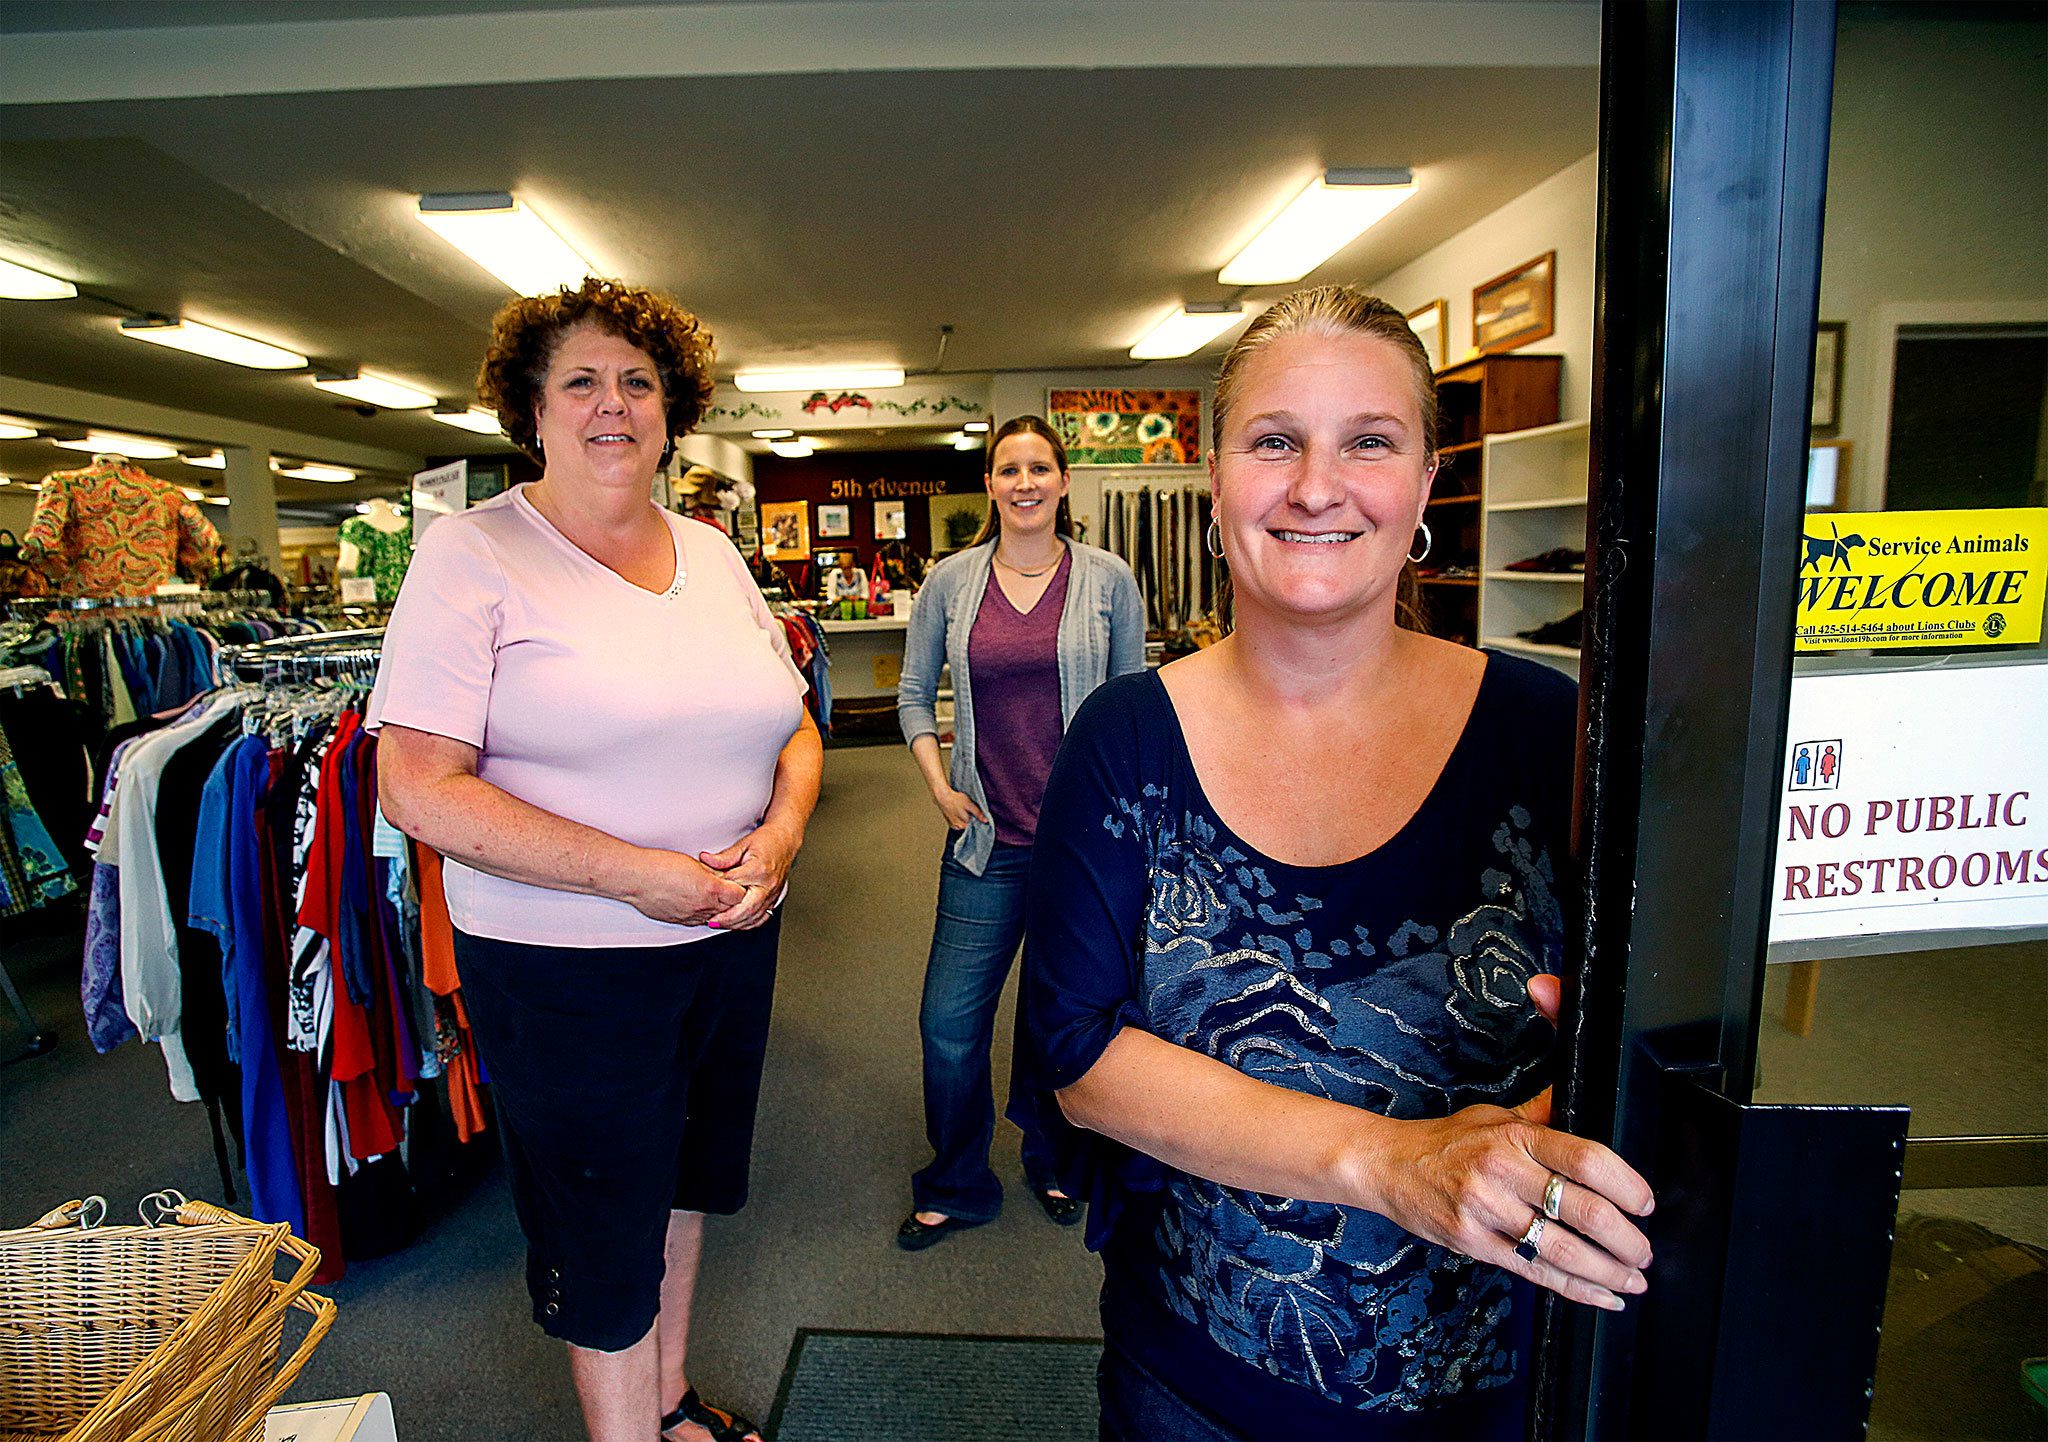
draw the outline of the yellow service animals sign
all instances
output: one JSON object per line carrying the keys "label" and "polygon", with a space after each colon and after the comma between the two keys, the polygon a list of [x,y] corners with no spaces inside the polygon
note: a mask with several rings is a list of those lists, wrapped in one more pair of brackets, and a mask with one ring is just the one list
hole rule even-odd
{"label": "yellow service animals sign", "polygon": [[1854,648],[1960,647],[2035,643],[2041,638],[2044,592],[2048,590],[2048,507],[1989,510],[1913,511],[1805,515],[1798,579],[1797,651],[1809,653]]}

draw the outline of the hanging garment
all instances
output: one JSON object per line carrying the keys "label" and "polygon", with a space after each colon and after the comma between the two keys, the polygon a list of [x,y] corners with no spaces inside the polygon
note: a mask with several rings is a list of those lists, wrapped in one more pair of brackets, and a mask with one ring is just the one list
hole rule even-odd
{"label": "hanging garment", "polygon": [[338,539],[354,547],[358,553],[356,575],[374,577],[377,600],[381,603],[394,603],[412,557],[413,539],[410,526],[394,531],[386,531],[372,525],[366,518],[358,516],[345,521],[338,530]]}
{"label": "hanging garment", "polygon": [[49,591],[59,595],[114,596],[144,595],[181,574],[197,580],[211,571],[221,542],[213,526],[180,487],[151,476],[129,463],[108,459],[79,470],[53,472],[43,480],[31,525],[20,543],[20,558],[36,568]]}

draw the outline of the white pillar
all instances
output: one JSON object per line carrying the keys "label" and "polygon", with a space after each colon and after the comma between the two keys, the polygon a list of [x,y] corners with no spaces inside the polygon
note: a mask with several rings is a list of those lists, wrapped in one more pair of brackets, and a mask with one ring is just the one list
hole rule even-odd
{"label": "white pillar", "polygon": [[277,573],[282,565],[276,502],[275,476],[270,468],[271,455],[265,448],[225,447],[225,492],[228,498],[227,523],[222,529],[228,557],[232,557],[246,540],[253,540],[265,566]]}

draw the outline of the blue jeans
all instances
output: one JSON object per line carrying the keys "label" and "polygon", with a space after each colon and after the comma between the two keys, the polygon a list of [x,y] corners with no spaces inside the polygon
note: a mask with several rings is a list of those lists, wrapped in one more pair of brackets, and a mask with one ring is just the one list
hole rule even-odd
{"label": "blue jeans", "polygon": [[[976,877],[951,856],[952,835],[943,854],[936,918],[920,1012],[926,1128],[935,1159],[912,1178],[914,1206],[972,1222],[992,1220],[1001,1210],[1002,1187],[988,1160],[996,1123],[990,1055],[999,997],[1022,938],[1030,848],[997,844],[983,875]],[[1037,1127],[1027,1127],[1023,1140],[1023,1166],[1028,1184],[1039,1190],[1055,1185],[1050,1151]]]}

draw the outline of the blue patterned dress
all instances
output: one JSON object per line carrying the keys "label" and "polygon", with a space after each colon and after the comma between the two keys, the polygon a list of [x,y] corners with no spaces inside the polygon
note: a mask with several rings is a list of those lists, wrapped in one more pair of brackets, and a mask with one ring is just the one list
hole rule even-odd
{"label": "blue patterned dress", "polygon": [[[1568,835],[1576,692],[1549,668],[1491,654],[1466,729],[1424,803],[1396,835],[1368,855],[1331,867],[1299,867],[1269,859],[1233,834],[1204,797],[1165,688],[1154,673],[1117,679],[1100,690],[1074,719],[1050,782],[1034,862],[1025,998],[1032,1065],[1040,1085],[1057,1089],[1083,1076],[1122,1025],[1134,1025],[1268,1082],[1399,1118],[1439,1117],[1473,1104],[1515,1105],[1542,1089],[1552,1034],[1527,997],[1530,976],[1561,970],[1565,925],[1557,877]],[[1370,1211],[1253,1193],[1185,1174],[1093,1135],[1065,1129],[1062,1173],[1090,1203],[1089,1245],[1105,1249],[1104,1334],[1161,1379],[1250,1436],[1274,1436],[1280,1417],[1301,1435],[1370,1435],[1373,1417],[1396,1428],[1520,1383],[1528,1313],[1511,1275],[1426,1242]],[[1308,755],[1291,775],[1274,777],[1311,807],[1345,780]]]}

